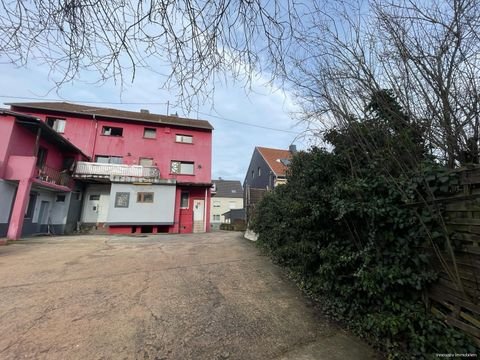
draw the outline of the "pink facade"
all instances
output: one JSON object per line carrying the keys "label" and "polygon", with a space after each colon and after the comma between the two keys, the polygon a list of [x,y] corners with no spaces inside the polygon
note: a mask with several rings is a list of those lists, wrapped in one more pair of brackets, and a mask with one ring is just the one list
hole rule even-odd
{"label": "pink facade", "polygon": [[[204,230],[209,229],[212,144],[212,128],[207,122],[171,117],[160,121],[143,120],[135,115],[143,115],[139,113],[126,112],[117,117],[111,114],[105,115],[104,109],[86,108],[85,113],[54,108],[56,104],[33,104],[11,104],[11,110],[30,115],[43,121],[62,120],[62,127],[56,130],[66,139],[88,156],[92,162],[150,166],[158,168],[161,180],[176,181],[174,223],[168,226],[152,224],[151,232],[188,233],[194,231],[194,218],[193,209],[195,200],[203,200],[205,208],[204,222]],[[109,231],[115,233],[129,233],[141,231],[134,221],[131,225],[110,225]],[[47,142],[41,142],[41,146],[48,149],[49,156],[47,166],[59,167],[64,160],[62,156],[56,156]],[[16,144],[25,144],[27,140],[23,133],[14,134]],[[182,205],[182,194],[188,193],[188,206]],[[5,151],[3,143],[0,147],[0,155]],[[88,187],[89,179],[83,180]],[[0,176],[3,168],[0,162]]]}
{"label": "pink facade", "polygon": [[[26,113],[45,121],[47,117],[52,117],[65,119],[65,128],[62,134],[65,138],[74,144],[93,160],[98,156],[115,156],[122,157],[123,164],[139,164],[141,158],[151,158],[160,171],[161,177],[175,179],[180,183],[184,182],[193,183],[211,183],[212,133],[210,129],[198,129],[136,121],[104,119],[99,115],[95,117],[48,111],[42,111],[24,108],[18,106],[12,106],[12,110]],[[186,161],[193,161],[195,165],[195,175],[175,175],[170,173],[171,160]],[[123,132],[122,136],[110,136],[102,135],[103,127],[115,127],[122,128]],[[176,135],[188,135],[193,137],[193,143],[181,143],[176,141]],[[144,138],[145,128],[156,130],[156,138]]]}
{"label": "pink facade", "polygon": [[[11,204],[2,204],[2,211],[9,211],[9,216],[7,236],[10,239],[17,239],[21,236],[26,212],[32,188],[39,187],[48,191],[66,193],[71,192],[71,183],[69,177],[63,166],[66,158],[70,157],[75,160],[86,160],[87,158],[81,151],[58,135],[37,119],[17,113],[1,110],[0,115],[0,181],[8,183],[10,188],[15,189],[15,195]],[[38,153],[42,153],[40,161]]]}

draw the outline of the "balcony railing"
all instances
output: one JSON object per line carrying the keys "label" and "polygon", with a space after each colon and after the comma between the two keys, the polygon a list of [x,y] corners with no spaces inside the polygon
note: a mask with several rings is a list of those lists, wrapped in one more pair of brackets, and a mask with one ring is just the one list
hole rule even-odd
{"label": "balcony railing", "polygon": [[126,182],[136,181],[139,182],[154,182],[160,179],[160,173],[158,168],[154,167],[135,165],[113,164],[89,162],[77,162],[76,168],[73,176],[74,178],[93,179],[101,179],[113,181]]}
{"label": "balcony railing", "polygon": [[42,166],[41,168],[37,168],[37,173],[36,178],[42,181],[53,184],[58,185],[64,186],[72,188],[73,184],[73,180],[69,174],[65,171],[61,171],[47,166]]}

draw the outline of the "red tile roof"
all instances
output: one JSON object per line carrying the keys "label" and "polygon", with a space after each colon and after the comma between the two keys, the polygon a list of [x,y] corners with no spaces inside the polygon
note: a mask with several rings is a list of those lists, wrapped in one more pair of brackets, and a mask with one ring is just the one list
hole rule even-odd
{"label": "red tile roof", "polygon": [[282,159],[291,159],[292,155],[289,150],[276,149],[270,148],[260,147],[256,147],[259,152],[260,153],[276,176],[285,176],[287,167],[279,161]]}
{"label": "red tile roof", "polygon": [[108,108],[104,108],[96,106],[88,106],[64,102],[34,102],[30,103],[8,103],[5,105],[9,105],[14,108],[34,109],[76,114],[87,115],[94,115],[98,117],[118,119],[134,121],[161,123],[167,125],[175,125],[185,127],[189,127],[213,130],[212,126],[208,121],[185,118],[175,116],[171,116],[156,114],[145,112],[138,112],[121,110]]}

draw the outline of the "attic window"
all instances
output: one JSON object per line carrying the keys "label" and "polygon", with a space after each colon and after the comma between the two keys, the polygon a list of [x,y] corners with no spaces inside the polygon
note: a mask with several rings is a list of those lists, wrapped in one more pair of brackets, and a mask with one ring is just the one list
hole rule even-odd
{"label": "attic window", "polygon": [[103,126],[102,131],[102,135],[109,136],[123,136],[123,128],[106,126]]}

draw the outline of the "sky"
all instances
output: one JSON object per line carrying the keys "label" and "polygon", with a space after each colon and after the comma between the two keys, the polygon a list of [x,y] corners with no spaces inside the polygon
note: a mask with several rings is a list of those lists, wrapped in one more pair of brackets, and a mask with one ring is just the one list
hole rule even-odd
{"label": "sky", "polygon": [[299,111],[290,93],[268,85],[267,77],[257,76],[251,84],[251,90],[245,90],[242,86],[227,78],[226,82],[215,84],[215,92],[213,98],[189,112],[173,105],[176,99],[175,91],[160,90],[160,81],[155,74],[145,70],[138,71],[133,83],[127,82],[122,86],[111,81],[98,85],[98,74],[82,72],[79,78],[56,89],[54,79],[59,75],[51,72],[49,66],[32,61],[25,67],[20,67],[7,63],[0,63],[0,81],[3,85],[0,91],[0,100],[3,108],[5,103],[12,102],[52,101],[57,100],[89,105],[94,103],[100,107],[107,107],[133,111],[147,109],[152,113],[167,114],[167,102],[169,114],[177,114],[184,117],[197,118],[209,121],[214,126],[213,138],[212,179],[223,179],[243,181],[255,146],[259,146],[286,149],[293,143],[297,145],[298,150],[304,149],[308,146],[305,139],[298,135],[305,131],[305,126],[297,123],[293,115]]}

